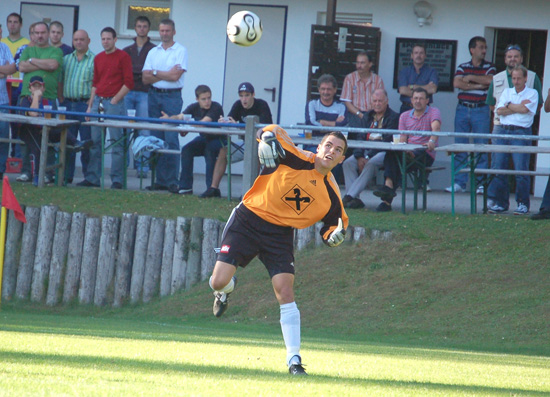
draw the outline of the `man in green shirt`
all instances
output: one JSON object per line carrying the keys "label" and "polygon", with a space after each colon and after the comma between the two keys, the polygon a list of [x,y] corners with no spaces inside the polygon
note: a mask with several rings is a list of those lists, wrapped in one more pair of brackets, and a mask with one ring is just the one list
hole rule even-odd
{"label": "man in green shirt", "polygon": [[28,47],[23,51],[19,65],[19,70],[24,73],[24,76],[21,95],[26,96],[30,95],[29,86],[30,79],[34,76],[41,76],[46,86],[46,90],[44,94],[45,98],[51,100],[54,104],[57,97],[57,89],[60,77],[61,67],[63,63],[63,54],[60,49],[49,45],[49,29],[47,24],[43,22],[38,22],[34,28],[34,36],[35,46]]}

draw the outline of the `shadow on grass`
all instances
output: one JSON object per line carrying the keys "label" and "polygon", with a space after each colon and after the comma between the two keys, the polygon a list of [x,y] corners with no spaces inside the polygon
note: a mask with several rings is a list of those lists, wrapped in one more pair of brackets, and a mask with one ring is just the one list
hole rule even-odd
{"label": "shadow on grass", "polygon": [[[1,354],[3,364],[48,365],[48,366],[57,365],[67,369],[88,369],[92,367],[96,370],[107,371],[140,372],[147,376],[155,373],[178,372],[184,373],[188,376],[217,376],[221,374],[226,378],[241,379],[252,379],[272,381],[276,378],[288,380],[289,376],[286,372],[272,371],[267,371],[263,369],[235,368],[230,366],[214,365],[203,365],[195,363],[171,363],[110,357],[106,358],[93,356],[83,356],[19,352],[4,350]],[[432,392],[438,392],[442,393],[454,391],[463,392],[469,394],[501,393],[538,395],[547,395],[547,393],[515,388],[510,389],[475,385],[462,385],[424,382],[361,378],[353,378],[334,376],[309,374],[313,376],[305,378],[300,376],[300,380],[315,383],[337,383],[341,385],[357,386],[358,385],[408,389],[413,388],[418,388]]]}

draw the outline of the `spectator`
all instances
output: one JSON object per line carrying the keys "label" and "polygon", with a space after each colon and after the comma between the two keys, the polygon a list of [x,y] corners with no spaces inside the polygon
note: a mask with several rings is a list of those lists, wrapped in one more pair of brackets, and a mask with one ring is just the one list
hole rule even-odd
{"label": "spectator", "polygon": [[[42,129],[41,125],[22,124],[21,131],[21,138],[29,148],[29,152],[34,156],[35,160],[33,183],[37,186],[40,166]],[[28,90],[23,91],[29,91],[30,95],[21,96],[20,103],[20,107],[35,109],[44,109],[45,105],[53,106],[53,101],[45,97],[46,87],[41,76],[33,76],[30,80]],[[78,151],[91,146],[92,141],[79,142],[71,135],[67,135],[67,144],[73,147],[73,151]],[[49,136],[51,142],[59,142],[60,136],[60,131],[52,130]],[[27,111],[23,114],[33,117],[44,117],[43,112]]]}
{"label": "spectator", "polygon": [[[151,84],[148,95],[148,109],[149,117],[160,118],[163,112],[170,116],[181,113],[183,103],[181,93],[183,87],[188,57],[186,48],[174,40],[176,31],[174,22],[170,19],[165,19],[160,22],[159,31],[162,43],[150,50],[145,61],[142,78],[144,84]],[[178,181],[179,157],[171,154],[159,155],[157,166],[157,182],[147,189],[152,190],[168,190],[173,193],[178,193],[179,189]],[[154,131],[153,135],[157,138],[164,140],[168,149],[179,151],[179,135],[173,132],[161,131]]]}
{"label": "spectator", "polygon": [[[271,112],[267,102],[259,98],[255,98],[255,90],[252,84],[248,82],[242,82],[238,88],[239,99],[234,103],[228,115],[227,119],[220,117],[219,122],[228,123],[244,123],[247,116],[255,115],[259,117],[259,122],[263,124],[270,124],[273,122]],[[227,162],[227,146],[221,148],[214,168],[211,187],[198,197],[204,198],[209,197],[216,197],[219,190],[219,185],[225,173]],[[232,145],[232,163],[237,162],[242,160],[244,156],[244,141],[242,140]]]}
{"label": "spectator", "polygon": [[[49,28],[47,24],[43,22],[38,22],[34,25],[32,38],[34,45],[26,47],[21,55],[19,63],[19,70],[24,73],[21,96],[30,96],[29,86],[30,78],[36,76],[41,76],[45,84],[45,88],[44,97],[52,102],[53,109],[57,109],[58,86],[60,81],[63,59],[63,55],[60,49],[50,46],[49,41]],[[55,160],[54,151],[48,150],[48,163],[52,164]],[[46,183],[53,182],[53,172],[49,172],[46,178]],[[26,168],[25,163],[25,158],[22,166]]]}
{"label": "spectator", "polygon": [[[224,135],[216,135],[201,133],[197,137],[183,147],[181,153],[181,172],[179,182],[179,194],[192,194],[193,190],[193,169],[194,157],[204,156],[206,165],[206,186],[208,190],[201,195],[201,197],[221,197],[219,189],[209,193],[211,188],[213,172],[217,157],[225,137]],[[172,116],[169,118],[184,120],[184,115],[188,115],[196,121],[207,122],[212,122],[217,120],[223,116],[223,107],[217,102],[213,102],[210,88],[205,85],[199,85],[195,90],[197,102],[190,105],[180,115]],[[185,136],[186,132],[180,135]],[[164,117],[168,117],[164,113]]]}
{"label": "spectator", "polygon": [[[404,131],[429,131],[436,132],[440,131],[441,123],[441,118],[439,109],[429,106],[429,94],[423,87],[418,87],[413,90],[412,101],[413,109],[401,114],[399,120],[399,130]],[[384,170],[385,183],[382,188],[374,192],[375,196],[380,197],[382,201],[375,211],[382,212],[392,211],[391,204],[396,195],[395,191],[401,179],[401,173],[399,165],[400,157],[400,153],[396,151],[388,151],[384,159],[385,172]],[[418,167],[418,162],[423,162],[425,166],[431,166],[435,158],[435,154],[434,150],[437,145],[438,137],[434,135],[429,136],[401,134],[400,142],[407,142],[413,144],[420,144],[426,147],[409,152],[409,156],[413,159],[416,164],[411,165],[407,170],[412,170]]]}
{"label": "spectator", "polygon": [[[550,177],[549,179],[543,195],[541,205],[538,213],[532,215],[531,218],[533,220],[541,220],[550,219]],[[550,89],[549,89],[547,97],[544,103],[544,111],[549,114],[550,110]]]}
{"label": "spectator", "polygon": [[[335,98],[337,90],[337,81],[331,74],[323,74],[317,81],[319,95],[319,99],[310,100],[306,107],[305,121],[307,125],[324,126],[345,126],[348,122],[346,106]],[[314,131],[312,136],[319,136],[324,135],[318,131]]]}
{"label": "spectator", "polygon": [[372,100],[372,96],[375,90],[385,88],[382,78],[370,70],[373,64],[369,55],[365,52],[358,52],[356,59],[356,71],[351,73],[346,76],[343,85],[342,93],[340,99],[345,105],[350,115],[349,125],[353,127],[359,127],[361,120],[369,110],[373,109]]}
{"label": "spectator", "polygon": [[[505,134],[504,130],[501,125],[499,116],[495,111],[495,106],[498,102],[500,97],[505,89],[514,87],[511,76],[511,71],[517,66],[523,64],[523,53],[521,47],[516,44],[511,44],[506,47],[504,55],[504,62],[506,66],[505,70],[495,75],[488,90],[486,102],[494,113],[492,134]],[[532,71],[528,71],[526,87],[535,89],[538,93],[538,102],[541,106],[543,101],[542,94],[542,85],[538,76]],[[490,208],[495,205],[493,194],[489,189],[488,194],[488,207]]]}
{"label": "spectator", "polygon": [[[531,135],[533,122],[538,106],[538,92],[534,89],[527,87],[528,70],[520,64],[512,68],[512,80],[514,87],[505,89],[500,96],[495,113],[499,116],[501,128],[506,135]],[[502,213],[508,211],[509,205],[509,187],[507,175],[495,175],[489,186],[488,196],[492,198],[494,202],[489,208],[488,212],[494,214]],[[516,175],[516,197],[517,207],[513,214],[522,215],[529,213],[530,201],[530,176]],[[525,171],[529,170],[529,154],[521,153],[511,153],[515,170]],[[508,169],[510,153],[494,153],[493,169]],[[493,139],[493,144],[527,146],[531,145],[531,141],[520,139],[498,139]]]}
{"label": "spectator", "polygon": [[[90,102],[92,86],[95,54],[89,50],[90,39],[86,30],[77,30],[73,35],[73,45],[75,49],[72,53],[63,57],[63,76],[61,88],[62,96],[59,101],[66,107],[68,111],[85,113],[91,104]],[[80,133],[80,139],[84,141],[91,139],[91,130],[90,126],[80,124],[70,126],[69,133],[76,139]],[[75,157],[74,153],[70,153],[68,158],[66,171],[67,183],[72,183],[75,169]],[[80,157],[82,166],[82,172],[85,178],[88,174],[88,167],[90,156],[89,150],[83,150]],[[81,122],[85,121],[85,116],[68,116],[69,119],[79,120]]]}
{"label": "spectator", "polygon": [[[126,115],[126,110],[124,106],[124,97],[133,87],[132,65],[130,56],[125,52],[116,48],[117,37],[116,32],[112,27],[106,27],[101,32],[101,40],[104,51],[95,56],[92,89],[87,113],[98,113],[101,105],[106,115]],[[102,173],[102,127],[94,126],[91,130],[93,145],[90,151],[90,159],[87,173],[84,180],[76,185],[83,187],[99,187]],[[111,150],[111,189],[122,189],[125,160],[122,145],[115,145]],[[110,127],[109,132],[111,140],[116,142],[123,137],[123,129]]]}
{"label": "spectator", "polygon": [[[372,150],[355,149],[352,156],[344,161],[343,166],[346,188],[346,194],[343,199],[343,203],[345,208],[357,209],[365,206],[363,202],[360,198],[361,193],[375,176],[379,168],[383,165],[386,152],[381,150],[371,149]],[[372,100],[373,104],[373,110],[372,108],[361,121],[363,128],[382,129],[397,129],[399,122],[399,114],[393,111],[388,105],[388,99],[387,92],[383,89],[377,89],[373,94]],[[364,137],[370,141],[381,141],[390,142],[393,136],[389,134],[369,133]],[[350,133],[352,139],[358,139]]]}
{"label": "spectator", "polygon": [[[469,41],[469,49],[471,57],[471,61],[459,65],[453,81],[454,87],[459,89],[458,100],[455,117],[455,131],[477,134],[490,134],[490,110],[486,103],[487,92],[497,68],[492,63],[485,61],[487,46],[485,38],[476,35]],[[458,173],[455,178],[454,192],[462,192],[466,190],[467,173]],[[467,153],[455,153],[455,170],[465,166],[468,157]],[[488,156],[485,152],[479,156],[476,166],[480,168],[488,168]],[[477,194],[484,194],[481,176],[477,182]],[[487,144],[489,139],[473,138],[475,144]],[[455,143],[468,143],[470,139],[460,137],[455,139]],[[453,186],[444,189],[448,192],[452,192]]]}
{"label": "spectator", "polygon": [[[14,13],[9,14],[6,20],[7,29],[9,34],[0,41],[8,46],[14,59],[19,48],[30,43],[29,39],[26,38],[21,35],[22,19],[21,15],[14,12]],[[21,90],[20,84],[17,82],[12,82],[12,96],[10,100],[12,106],[17,106],[18,100]],[[20,78],[20,74],[17,70],[12,76],[16,79]]]}
{"label": "spectator", "polygon": [[398,90],[402,104],[399,112],[402,113],[413,108],[411,100],[415,88],[421,87],[426,90],[429,96],[429,103],[433,103],[433,94],[437,93],[438,79],[438,74],[435,69],[425,64],[426,52],[424,45],[420,44],[415,44],[412,49],[411,55],[412,63],[411,65],[400,70],[398,78]]}
{"label": "spectator", "polygon": [[[0,105],[8,106],[10,103],[10,99],[8,95],[6,83],[6,77],[16,71],[15,62],[8,46],[0,41]],[[6,169],[6,162],[8,157],[9,147],[9,142],[0,142],[0,178],[1,180]],[[4,121],[0,121],[0,138],[9,139],[9,123]],[[2,37],[2,28],[0,24],[0,40]],[[5,110],[0,110],[0,112],[7,113]]]}
{"label": "spectator", "polygon": [[62,51],[64,56],[69,54],[73,52],[73,48],[69,45],[65,44],[61,41],[64,36],[64,28],[62,23],[58,21],[53,21],[55,22],[51,22],[49,27],[50,29],[49,36],[50,42],[53,47],[60,48]]}
{"label": "spectator", "polygon": [[[125,105],[126,109],[136,109],[136,117],[148,117],[148,93],[150,86],[143,83],[142,78],[142,72],[145,61],[149,51],[155,47],[148,36],[150,28],[150,20],[145,16],[138,16],[135,21],[135,28],[136,36],[133,44],[122,49],[129,54],[132,60],[134,84],[134,89],[129,92],[125,97]],[[137,177],[142,178],[147,178],[149,169],[148,165],[149,153],[145,151],[143,155],[143,164],[140,158],[134,158],[134,167],[137,172]],[[139,130],[139,136],[150,136],[150,130]]]}

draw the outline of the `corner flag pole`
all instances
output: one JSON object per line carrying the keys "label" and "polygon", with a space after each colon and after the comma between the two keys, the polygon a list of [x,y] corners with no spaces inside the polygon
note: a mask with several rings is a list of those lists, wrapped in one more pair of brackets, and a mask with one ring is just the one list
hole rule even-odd
{"label": "corner flag pole", "polygon": [[7,210],[3,205],[1,209],[0,232],[0,310],[1,308],[2,291],[3,277],[4,253],[5,249],[6,231]]}

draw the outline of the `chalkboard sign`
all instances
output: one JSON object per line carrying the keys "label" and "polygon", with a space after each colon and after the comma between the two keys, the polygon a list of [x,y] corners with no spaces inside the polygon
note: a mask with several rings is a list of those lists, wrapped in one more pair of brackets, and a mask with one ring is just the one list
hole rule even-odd
{"label": "chalkboard sign", "polygon": [[425,46],[426,50],[426,59],[425,63],[437,70],[439,78],[438,91],[453,91],[453,80],[456,69],[456,62],[457,40],[439,40],[425,39],[403,38],[396,38],[395,60],[393,86],[394,90],[398,88],[398,74],[401,69],[412,65],[411,53],[412,49],[415,44],[421,44]]}

